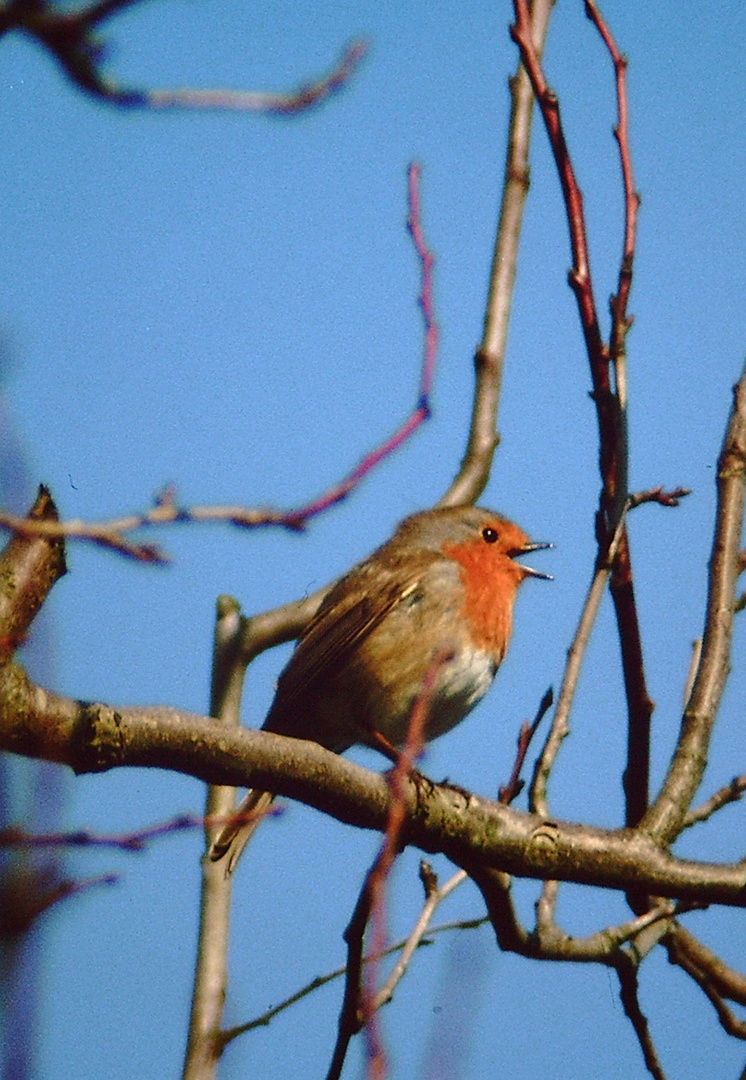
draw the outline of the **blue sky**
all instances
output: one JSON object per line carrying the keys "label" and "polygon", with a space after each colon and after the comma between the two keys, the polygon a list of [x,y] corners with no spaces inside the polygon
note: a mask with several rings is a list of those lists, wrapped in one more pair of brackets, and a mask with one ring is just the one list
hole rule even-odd
{"label": "blue sky", "polygon": [[[79,698],[206,709],[214,598],[232,592],[248,614],[290,600],[332,579],[385,538],[401,517],[436,500],[458,467],[470,405],[472,355],[480,333],[504,157],[509,77],[516,64],[507,3],[300,3],[296,0],[152,0],[110,23],[109,71],[127,85],[287,89],[327,69],[352,36],[366,36],[371,52],[350,88],[321,110],[290,121],[237,114],[123,113],[92,102],[63,81],[51,60],[23,39],[4,39],[1,56],[0,325],[12,357],[9,397],[32,477],[50,484],[63,516],[96,519],[145,506],[170,481],[185,503],[299,504],[338,479],[396,427],[414,402],[421,349],[417,264],[404,228],[407,163],[421,162],[424,225],[436,258],[436,304],[442,332],[431,422],[304,537],[206,526],[163,532],[173,565],[154,570],[76,545],[51,601],[55,688]],[[629,345],[633,489],[684,484],[694,493],[677,511],[641,507],[629,523],[654,717],[654,778],[662,777],[677,729],[691,642],[701,629],[717,455],[746,340],[746,120],[743,114],[745,10],[733,3],[684,10],[680,4],[632,2],[603,9],[630,64],[631,138],[641,212]],[[491,694],[466,723],[429,749],[424,770],[489,795],[509,774],[516,730],[551,682],[556,688],[590,574],[598,480],[589,377],[566,273],[570,260],[558,186],[542,129],[537,126],[499,426],[503,438],[484,502],[516,519],[533,536],[554,541],[553,584],[528,583],[520,598],[512,650]],[[141,856],[93,853],[69,858],[71,874],[121,871],[121,883],[75,899],[47,918],[39,1077],[43,1079],[177,1075],[181,1063],[195,932],[199,837],[165,839]],[[426,1065],[437,1031],[450,1031],[469,984],[468,1046],[448,1075],[470,1080],[511,1072],[525,1080],[644,1076],[640,1054],[606,970],[534,964],[496,952],[489,930],[425,950],[384,1015],[393,1078],[438,1076]],[[237,876],[228,1021],[241,1022],[342,960],[342,932],[376,841],[294,805],[263,829]],[[577,1],[556,6],[546,56],[585,197],[598,302],[604,319],[620,253],[621,208],[611,65]],[[595,630],[567,741],[549,792],[553,814],[612,827],[622,820],[620,769],[626,729],[609,603]],[[665,1066],[678,1078],[736,1074],[744,1057],[685,978],[654,955],[642,970],[642,1000]],[[130,771],[67,782],[66,824],[117,833],[202,807],[201,785],[175,775]],[[322,1075],[333,1039],[340,988],[335,986],[227,1051],[221,1077]],[[745,769],[738,732],[744,687],[741,628],[703,796]],[[567,887],[558,910],[568,933],[584,934],[626,916],[619,897]],[[746,962],[739,916],[713,912],[690,915],[688,925],[737,968]],[[736,858],[739,809],[732,807],[681,845],[699,858]],[[397,870],[391,906],[392,935],[405,931],[418,908],[417,852],[409,852]],[[260,724],[286,649],[257,661],[246,683],[245,723]],[[442,910],[443,920],[482,913],[477,891],[468,886]],[[536,885],[517,884],[522,910],[530,922]]]}

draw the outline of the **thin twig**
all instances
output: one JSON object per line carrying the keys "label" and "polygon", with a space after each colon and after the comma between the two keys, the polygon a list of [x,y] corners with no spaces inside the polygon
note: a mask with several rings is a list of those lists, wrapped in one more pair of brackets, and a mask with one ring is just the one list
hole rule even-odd
{"label": "thin twig", "polygon": [[684,818],[682,828],[688,828],[694,825],[708,820],[714,813],[733,802],[740,801],[746,789],[746,776],[741,775],[732,779],[730,783],[717,791],[698,807],[689,811]]}
{"label": "thin twig", "polygon": [[434,257],[427,246],[422,225],[420,191],[420,166],[414,162],[408,169],[408,203],[409,209],[407,226],[419,260],[421,277],[419,303],[424,325],[424,339],[419,392],[414,410],[388,440],[366,456],[348,476],[319,497],[286,515],[285,524],[292,528],[302,528],[309,519],[341,501],[358,485],[379,462],[392,453],[431,416],[430,400],[438,340],[438,332],[435,316],[433,293],[433,273]]}
{"label": "thin twig", "polygon": [[534,719],[530,726],[526,721],[522,724],[518,739],[516,756],[510,778],[507,785],[501,785],[498,794],[499,801],[505,805],[510,805],[520,793],[525,785],[520,776],[528,750],[533,739],[543,718],[553,703],[553,691],[551,686],[543,696]]}
{"label": "thin twig", "polygon": [[312,518],[345,499],[381,461],[396,451],[430,417],[430,399],[437,349],[438,334],[434,311],[433,288],[433,257],[426,244],[422,226],[419,185],[421,169],[414,163],[408,173],[409,228],[421,266],[421,287],[419,302],[424,322],[424,342],[419,391],[415,408],[394,434],[366,456],[347,477],[316,498],[298,508],[288,511],[237,506],[183,506],[178,503],[173,487],[166,487],[157,496],[151,509],[97,523],[87,523],[80,520],[54,521],[26,518],[0,511],[0,526],[22,536],[62,537],[84,541],[143,562],[164,564],[169,558],[157,544],[131,540],[125,535],[139,529],[173,524],[226,523],[243,528],[277,526],[294,531],[302,530]]}
{"label": "thin twig", "polygon": [[[467,879],[468,875],[464,870],[460,870],[439,887],[435,876],[424,862],[421,866],[421,874],[426,886],[426,899],[421,912],[408,938],[401,956],[386,981],[373,1000],[373,1008],[377,1010],[392,998],[394,990],[403,976],[414,953],[421,942],[436,909],[447,897]],[[499,801],[508,806],[522,790],[523,783],[520,779],[520,773],[531,742],[542,719],[552,704],[552,693],[551,688],[544,695],[531,725],[523,724],[519,734],[516,757],[508,785],[500,785]]]}
{"label": "thin twig", "polygon": [[543,816],[548,815],[547,790],[548,779],[562,741],[569,734],[569,717],[585,653],[610,573],[610,569],[624,528],[624,516],[621,517],[605,558],[596,567],[581,614],[578,626],[568,653],[568,658],[552,725],[541,754],[536,763],[529,793],[529,809]]}
{"label": "thin twig", "polygon": [[[313,979],[304,986],[265,1012],[251,1020],[221,1032],[221,1042],[225,1045],[246,1032],[269,1025],[275,1017],[318,989],[346,975],[347,966],[341,966],[336,969]],[[413,934],[389,945],[383,955],[387,956],[407,951],[412,947],[413,951],[432,944],[432,938],[440,934],[457,930],[469,930],[481,928],[488,922],[487,916],[467,920],[455,920],[430,927],[426,930],[427,936],[422,935],[413,943]],[[384,1003],[383,996],[389,981],[380,990],[376,1000],[376,1008]],[[466,876],[460,871],[440,890],[444,895],[450,883]],[[363,964],[369,964],[373,958],[369,954],[363,958]]]}
{"label": "thin twig", "polygon": [[646,1068],[654,1080],[666,1080],[665,1076],[652,1039],[647,1019],[640,1008],[638,990],[637,966],[621,953],[616,968],[620,984],[620,997],[625,1012],[631,1023],[639,1042]]}
{"label": "thin twig", "polygon": [[[565,204],[574,265],[568,279],[575,293],[591,369],[594,399],[598,414],[602,445],[607,451],[613,443],[614,425],[610,410],[611,394],[608,351],[602,340],[592,286],[587,237],[583,208],[583,197],[577,181],[562,127],[558,99],[546,81],[538,53],[533,44],[528,0],[514,0],[515,23],[511,28],[511,35],[518,47],[540,109],[556,164]],[[603,462],[601,471],[605,476],[608,470]]]}
{"label": "thin twig", "polygon": [[[180,832],[198,829],[215,829],[236,821],[243,823],[243,819],[233,812],[206,815],[180,814],[164,822],[129,833],[108,835],[94,833],[88,830],[75,830],[45,833],[30,833],[17,826],[0,827],[0,849],[89,848],[101,848],[114,849],[130,853],[142,853],[147,851],[152,841]],[[274,807],[271,812],[274,816],[282,811]],[[253,820],[253,814],[247,814],[245,820]]]}
{"label": "thin twig", "polygon": [[[425,903],[415,924],[404,944],[400,956],[390,974],[372,1001],[372,1008],[378,1010],[392,999],[396,987],[405,973],[415,952],[423,943],[425,934],[437,933],[437,928],[429,928],[432,917],[438,906],[458,887],[467,879],[466,871],[460,870],[449,878],[443,886],[438,887],[436,878],[433,886],[428,890]],[[481,918],[474,925],[482,925],[486,920]]]}
{"label": "thin twig", "polygon": [[677,487],[668,492],[660,485],[650,489],[630,494],[628,500],[628,508],[632,509],[645,503],[654,503],[667,507],[675,507],[679,505],[681,499],[691,494],[691,490],[683,487]]}

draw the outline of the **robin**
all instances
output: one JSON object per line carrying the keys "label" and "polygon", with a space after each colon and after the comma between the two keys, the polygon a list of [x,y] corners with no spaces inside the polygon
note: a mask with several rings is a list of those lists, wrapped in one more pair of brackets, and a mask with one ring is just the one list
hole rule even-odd
{"label": "robin", "polygon": [[[501,515],[479,507],[463,506],[427,510],[404,519],[391,539],[339,580],[326,596],[300,638],[291,659],[279,677],[276,693],[262,729],[281,735],[310,740],[340,754],[356,743],[392,751],[406,740],[411,713],[427,679],[433,676],[424,735],[428,741],[450,730],[464,718],[486,693],[506,652],[512,631],[512,612],[519,585],[526,577],[550,577],[516,561],[517,557],[552,545],[532,542],[519,527]],[[227,823],[209,851],[213,861],[226,857],[229,874],[273,798],[273,793],[250,790],[236,812],[243,820]]]}

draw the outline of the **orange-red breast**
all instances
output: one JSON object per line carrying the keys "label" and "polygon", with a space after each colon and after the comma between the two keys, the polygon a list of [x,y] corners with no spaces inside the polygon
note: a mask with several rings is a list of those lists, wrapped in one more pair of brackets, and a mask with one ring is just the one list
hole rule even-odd
{"label": "orange-red breast", "polygon": [[[390,540],[336,582],[301,636],[292,657],[278,679],[276,694],[262,729],[275,733],[314,741],[338,753],[357,743],[376,745],[375,732],[395,747],[404,743],[413,707],[430,673],[435,681],[429,693],[425,735],[429,741],[458,724],[486,693],[505,654],[511,637],[513,607],[519,585],[527,576],[549,577],[517,562],[516,557],[552,545],[532,542],[518,526],[495,512],[476,507],[436,508],[406,517]],[[229,873],[274,795],[252,789],[237,810],[237,814],[257,813],[249,822],[227,824],[210,849],[213,860],[227,856]],[[432,672],[435,657],[443,658]]]}

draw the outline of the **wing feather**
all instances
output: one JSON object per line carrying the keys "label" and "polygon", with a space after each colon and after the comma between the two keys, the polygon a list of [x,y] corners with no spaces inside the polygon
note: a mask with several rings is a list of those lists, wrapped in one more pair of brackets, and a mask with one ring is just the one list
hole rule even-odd
{"label": "wing feather", "polygon": [[413,567],[410,559],[405,572],[399,567],[376,567],[375,575],[365,571],[366,567],[357,568],[340,581],[328,595],[302,635],[288,665],[280,676],[274,701],[264,724],[266,729],[279,734],[296,735],[305,702],[313,698],[315,688],[320,680],[332,681],[337,673],[346,667],[363,642],[397,606],[410,598],[417,589],[434,556],[423,552],[423,558]]}

